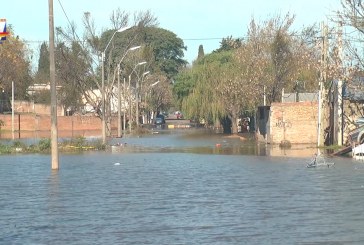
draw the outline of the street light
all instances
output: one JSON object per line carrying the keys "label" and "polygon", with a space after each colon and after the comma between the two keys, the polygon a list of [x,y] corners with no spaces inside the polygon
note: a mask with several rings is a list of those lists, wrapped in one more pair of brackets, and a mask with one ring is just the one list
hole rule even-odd
{"label": "street light", "polygon": [[132,27],[123,27],[114,32],[113,34],[101,55],[102,73],[102,92],[101,90],[102,96],[102,141],[104,145],[106,142],[106,129],[105,112],[105,87],[104,82],[105,84],[104,77],[104,65],[105,53],[112,40],[116,33],[121,32],[122,32],[131,28]]}
{"label": "street light", "polygon": [[[136,85],[136,122],[138,128],[139,126],[139,99],[140,95],[139,90],[139,77],[138,77]],[[141,77],[142,83],[144,76],[145,76],[151,72],[149,71],[147,71],[143,73]],[[144,65],[146,63],[145,61]]]}
{"label": "street light", "polygon": [[[150,111],[147,111],[146,109],[148,106],[147,101],[147,97],[149,93],[149,96],[153,87],[160,83],[160,80],[157,81],[151,84],[145,89],[144,94],[144,102],[145,104],[143,116],[143,122],[144,124],[146,120],[147,123],[150,123],[150,119],[148,118],[150,118],[149,114],[150,116]],[[147,118],[145,120],[145,113]]]}
{"label": "street light", "polygon": [[[132,71],[129,76],[129,90],[130,92],[131,82],[131,76],[135,71],[135,70],[138,66],[143,65],[147,63],[146,61],[142,61],[142,62],[137,63],[134,67]],[[129,98],[129,131],[131,134],[131,120],[132,110],[132,106],[131,95]],[[138,121],[138,118],[135,119]]]}
{"label": "street light", "polygon": [[[118,137],[121,137],[122,135],[121,122],[121,97],[120,80],[120,65],[122,61],[125,57],[129,51],[133,51],[138,49],[142,46],[135,46],[130,48],[125,52],[125,53],[118,64]],[[123,94],[123,99],[125,103],[125,77],[124,79]],[[125,108],[124,110],[123,118],[124,126],[124,131],[125,129]]]}

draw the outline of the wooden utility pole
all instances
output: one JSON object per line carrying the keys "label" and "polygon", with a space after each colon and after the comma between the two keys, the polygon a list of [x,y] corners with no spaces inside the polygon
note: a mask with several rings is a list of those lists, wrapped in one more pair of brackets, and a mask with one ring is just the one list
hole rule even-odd
{"label": "wooden utility pole", "polygon": [[321,45],[321,70],[319,86],[319,90],[318,121],[318,140],[317,145],[320,146],[324,145],[324,131],[327,126],[327,114],[328,116],[327,107],[327,99],[326,101],[327,93],[325,87],[325,85],[327,81],[327,64],[328,42],[328,27],[323,22],[321,25],[322,36]]}
{"label": "wooden utility pole", "polygon": [[52,170],[59,170],[58,157],[58,142],[57,121],[57,99],[56,92],[55,69],[55,60],[54,49],[55,51],[54,42],[54,25],[53,4],[53,0],[48,0],[49,6],[49,44],[50,66],[50,75],[51,109],[51,162]]}
{"label": "wooden utility pole", "polygon": [[121,95],[120,78],[120,64],[118,64],[118,69],[117,67],[118,71],[118,121],[117,119],[118,123],[118,135],[116,136],[121,137],[122,135],[121,118]]}
{"label": "wooden utility pole", "polygon": [[342,75],[343,71],[343,61],[342,48],[343,50],[342,43],[342,24],[343,23],[339,22],[338,31],[338,51],[339,65],[340,77],[338,81],[338,129],[337,142],[339,146],[342,146],[343,142],[343,101],[342,97],[343,87]]}

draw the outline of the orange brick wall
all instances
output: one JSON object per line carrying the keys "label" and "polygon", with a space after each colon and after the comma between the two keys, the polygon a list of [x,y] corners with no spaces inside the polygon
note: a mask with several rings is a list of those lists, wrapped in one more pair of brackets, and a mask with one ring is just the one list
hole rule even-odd
{"label": "orange brick wall", "polygon": [[268,124],[270,135],[268,136],[268,140],[270,143],[277,144],[281,143],[281,141],[286,140],[290,141],[292,144],[296,144],[300,143],[305,144],[313,144],[317,142],[318,105],[317,102],[288,102],[284,103],[272,103],[270,109],[270,119]]}

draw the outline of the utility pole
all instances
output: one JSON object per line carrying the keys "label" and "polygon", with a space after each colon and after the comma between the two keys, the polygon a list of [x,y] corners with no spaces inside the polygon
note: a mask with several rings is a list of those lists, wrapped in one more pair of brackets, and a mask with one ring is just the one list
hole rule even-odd
{"label": "utility pole", "polygon": [[123,115],[123,134],[125,134],[126,126],[126,108],[125,104],[126,98],[126,91],[125,87],[126,85],[125,76],[123,79],[123,102],[124,106]]}
{"label": "utility pole", "polygon": [[53,4],[53,0],[48,0],[49,6],[49,43],[50,65],[50,79],[51,101],[51,154],[51,158],[52,170],[59,170],[58,157],[58,142],[57,121],[57,101],[56,92],[55,69],[55,61],[54,48],[55,50],[54,43],[54,25]]}
{"label": "utility pole", "polygon": [[327,110],[326,106],[327,102],[325,102],[326,94],[325,84],[327,79],[327,64],[328,42],[328,27],[322,21],[321,28],[321,34],[322,32],[321,39],[322,37],[321,44],[321,69],[319,86],[318,107],[318,127],[317,142],[317,146],[320,146],[324,144],[324,128],[326,128],[327,123],[325,119],[327,115]]}
{"label": "utility pole", "polygon": [[[14,131],[15,133],[14,124],[14,115],[15,107],[15,103],[14,94],[15,96],[14,89],[15,91],[14,86],[14,81],[12,81],[12,138],[14,141],[15,137]],[[20,124],[20,121],[19,122]]]}
{"label": "utility pole", "polygon": [[129,120],[128,127],[129,125],[129,130],[130,134],[132,131],[131,126],[132,120],[131,122],[132,110],[132,106],[131,91],[131,75],[129,75],[128,79],[129,77]]}
{"label": "utility pole", "polygon": [[121,119],[121,95],[120,78],[120,64],[118,64],[118,69],[117,67],[118,71],[118,121],[117,119],[118,123],[118,137],[121,137],[122,136]]}
{"label": "utility pole", "polygon": [[340,146],[342,146],[343,142],[343,101],[342,97],[343,87],[342,75],[343,71],[343,57],[342,52],[343,54],[342,48],[343,50],[342,43],[342,22],[339,22],[338,31],[338,51],[339,65],[340,77],[338,81],[338,133],[337,138],[339,147]]}

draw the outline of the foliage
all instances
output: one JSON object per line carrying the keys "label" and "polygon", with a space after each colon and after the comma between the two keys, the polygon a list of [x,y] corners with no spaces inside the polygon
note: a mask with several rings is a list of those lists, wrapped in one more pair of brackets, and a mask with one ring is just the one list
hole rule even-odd
{"label": "foliage", "polygon": [[[26,145],[25,143],[18,140],[9,143],[12,144],[0,144],[0,154],[23,153],[50,153],[51,149],[51,139],[42,139],[36,144]],[[105,150],[105,145],[99,140],[88,141],[82,136],[69,140],[58,144],[59,150],[63,152],[83,151],[90,150]]]}
{"label": "foliage", "polygon": [[40,152],[49,152],[51,149],[51,139],[41,139],[38,144],[37,147],[38,148]]}
{"label": "foliage", "polygon": [[[152,26],[143,26],[139,25],[139,26],[123,32],[123,35],[118,35],[114,37],[113,44],[115,48],[113,49],[112,56],[106,57],[113,60],[110,63],[111,69],[115,68],[115,64],[117,61],[127,49],[133,46],[139,45],[143,46],[141,58],[139,61],[144,60],[148,62],[148,68],[151,73],[162,73],[170,79],[174,78],[177,74],[187,63],[187,61],[183,59],[185,47],[182,39],[178,38],[173,32],[160,28]],[[102,40],[109,40],[113,34],[112,30],[103,33]]]}
{"label": "foliage", "polygon": [[46,42],[43,42],[40,47],[40,53],[38,63],[38,69],[36,74],[35,75],[35,83],[40,84],[49,84],[50,70],[49,51],[48,46]]}
{"label": "foliage", "polygon": [[197,60],[202,59],[205,55],[203,45],[199,45],[198,53]]}
{"label": "foliage", "polygon": [[175,78],[175,82],[173,88],[173,93],[175,106],[178,108],[182,108],[182,103],[183,99],[187,97],[193,90],[194,87],[198,76],[197,69],[194,69],[186,68],[178,74],[179,75]]}
{"label": "foliage", "polygon": [[[84,38],[87,42],[81,42],[77,34],[75,25],[73,24],[66,28],[57,28],[57,62],[56,66],[57,72],[57,79],[61,88],[59,92],[61,102],[66,108],[72,107],[78,110],[86,102],[94,108],[100,118],[104,112],[107,123],[111,114],[111,99],[115,94],[115,87],[117,79],[129,79],[131,87],[137,88],[143,73],[148,70],[152,74],[159,74],[166,77],[154,90],[160,87],[164,84],[165,88],[159,96],[168,96],[157,101],[153,107],[158,110],[170,104],[170,86],[167,85],[171,80],[187,63],[183,58],[185,47],[182,40],[173,33],[158,27],[157,19],[149,11],[135,13],[133,17],[128,13],[119,9],[112,12],[111,19],[113,27],[98,34],[90,13],[85,13],[83,20],[84,26]],[[105,93],[105,112],[101,107],[101,92]],[[132,26],[121,33],[117,32],[121,27]],[[130,47],[141,46],[138,50],[130,51]],[[142,61],[148,62],[142,67],[136,65]],[[104,64],[104,79],[100,76],[102,68]],[[103,54],[105,55],[102,63],[101,59]],[[120,66],[120,77],[118,72]],[[107,126],[107,135],[109,131]]]}
{"label": "foliage", "polygon": [[94,77],[89,71],[90,67],[90,63],[88,63],[91,57],[85,54],[81,55],[82,51],[82,47],[76,42],[73,42],[72,45],[68,46],[63,43],[59,43],[56,48],[57,61],[56,64],[56,71],[58,82],[60,88],[58,92],[58,98],[60,102],[66,109],[71,107],[75,110],[81,110],[83,105],[82,98],[86,91],[91,90],[96,87],[93,81]]}
{"label": "foliage", "polygon": [[12,151],[11,147],[9,145],[1,144],[0,142],[0,154],[10,154]]}
{"label": "foliage", "polygon": [[152,111],[156,113],[167,110],[171,105],[173,100],[172,91],[172,86],[168,78],[164,75],[156,75],[156,74],[148,77],[145,82],[144,87],[142,94],[145,94],[146,102],[146,106],[145,106],[148,111]]}
{"label": "foliage", "polygon": [[[34,84],[50,84],[50,70],[49,51],[48,46],[46,42],[43,42],[40,47],[40,53],[38,63],[38,69],[34,76]],[[50,94],[49,90],[44,90],[40,91],[36,91],[31,95],[31,99],[36,103],[46,104],[50,104],[51,97]]]}
{"label": "foliage", "polygon": [[[196,120],[204,119],[206,121],[213,123],[219,118],[225,114],[225,113],[222,107],[222,102],[217,89],[222,79],[221,75],[228,65],[232,58],[232,52],[221,52],[219,53],[214,53],[207,55],[199,61],[196,64],[190,71],[183,76],[181,80],[177,80],[174,89],[176,95],[178,100],[182,100],[182,109],[186,116]],[[188,89],[184,88],[184,84],[190,85]]]}
{"label": "foliage", "polygon": [[248,31],[249,41],[252,48],[259,57],[259,62],[256,66],[262,75],[261,81],[264,81],[264,85],[260,85],[266,87],[266,92],[269,103],[279,101],[282,88],[284,88],[294,80],[293,73],[293,54],[291,48],[291,44],[293,43],[292,36],[289,30],[294,21],[294,17],[287,14],[283,19],[279,16],[265,21],[260,25],[257,24],[254,19],[251,22]]}
{"label": "foliage", "polygon": [[278,16],[268,20],[258,25],[253,18],[248,29],[248,38],[244,40],[228,38],[223,40],[219,49],[201,59],[196,60],[191,69],[184,70],[176,79],[173,91],[178,105],[182,105],[182,109],[187,116],[196,119],[203,119],[210,124],[228,117],[232,123],[233,134],[237,132],[237,119],[245,111],[250,111],[263,102],[264,87],[267,91],[268,103],[279,101],[282,88],[291,91],[297,91],[301,80],[305,85],[305,89],[314,91],[317,85],[319,65],[317,53],[317,42],[310,43],[314,29],[306,29],[302,35],[297,35],[289,30],[295,18],[288,14],[282,18]]}
{"label": "foliage", "polygon": [[32,80],[30,75],[31,71],[30,62],[28,57],[29,55],[29,51],[26,47],[25,43],[18,38],[13,36],[13,30],[9,27],[11,35],[7,37],[7,39],[0,44],[0,89],[4,89],[4,90],[10,97],[12,89],[11,83],[13,80],[15,87],[15,98],[20,99],[28,98],[26,91]]}
{"label": "foliage", "polygon": [[215,51],[214,52],[230,51],[238,48],[242,46],[243,40],[239,38],[235,39],[231,37],[233,36],[228,36],[230,37],[225,38],[224,37],[220,43],[220,47]]}
{"label": "foliage", "polygon": [[82,136],[80,136],[72,139],[68,141],[63,141],[59,146],[61,151],[66,151],[64,152],[72,151],[76,151],[95,150],[103,150],[105,149],[105,145],[104,144],[103,145],[101,140],[89,141],[84,137]]}
{"label": "foliage", "polygon": [[[341,28],[344,26],[348,29],[350,33],[345,33],[345,36],[342,41],[337,39],[333,41],[334,45],[329,55],[330,60],[327,66],[327,76],[330,77],[340,78],[350,84],[355,78],[352,77],[362,77],[362,72],[364,69],[364,57],[362,45],[362,41],[364,37],[364,25],[363,21],[364,11],[364,4],[359,0],[341,0],[342,9],[337,11],[335,16],[330,19],[339,26],[336,30],[332,30],[328,35],[337,34],[344,35]],[[341,43],[344,48],[345,52],[340,53],[341,49],[337,46]],[[346,67],[345,71],[342,67]],[[364,89],[362,85],[360,89]],[[353,33],[353,36],[349,35]]]}

